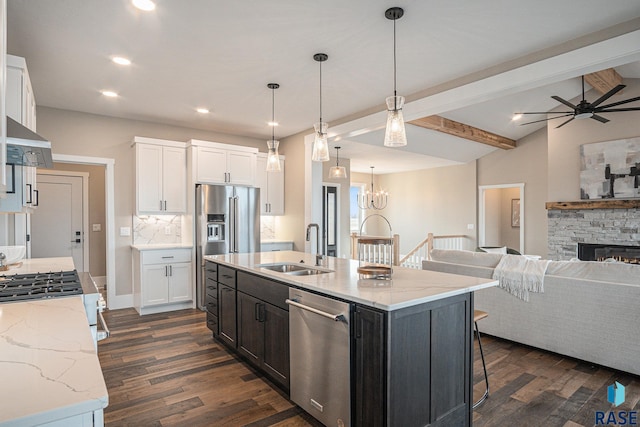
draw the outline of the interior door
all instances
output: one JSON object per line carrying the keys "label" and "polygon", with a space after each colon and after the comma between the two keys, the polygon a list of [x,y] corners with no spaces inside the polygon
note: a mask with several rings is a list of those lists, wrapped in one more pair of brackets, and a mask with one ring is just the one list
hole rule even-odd
{"label": "interior door", "polygon": [[337,212],[338,208],[337,187],[333,186],[323,186],[323,248],[325,249],[324,254],[330,256],[337,256],[338,246],[338,237],[337,224],[338,214]]}
{"label": "interior door", "polygon": [[79,271],[85,271],[84,249],[85,241],[83,234],[83,180],[82,176],[50,175],[39,173],[37,177],[39,196],[39,205],[31,215],[31,254],[33,258],[48,257],[73,257],[75,268]]}

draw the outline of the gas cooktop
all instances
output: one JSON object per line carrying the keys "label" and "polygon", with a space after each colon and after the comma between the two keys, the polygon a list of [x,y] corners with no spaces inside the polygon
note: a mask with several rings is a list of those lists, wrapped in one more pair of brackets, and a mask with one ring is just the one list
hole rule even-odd
{"label": "gas cooktop", "polygon": [[83,294],[82,286],[77,271],[67,271],[0,276],[0,302],[5,302],[58,297]]}

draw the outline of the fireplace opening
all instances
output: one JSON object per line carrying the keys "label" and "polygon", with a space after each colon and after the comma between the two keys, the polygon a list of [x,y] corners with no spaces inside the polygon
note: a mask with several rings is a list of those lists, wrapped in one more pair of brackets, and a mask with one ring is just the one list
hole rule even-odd
{"label": "fireplace opening", "polygon": [[607,244],[578,243],[578,259],[585,261],[604,261],[608,259],[613,259],[617,261],[633,264],[640,264],[640,246],[615,245]]}

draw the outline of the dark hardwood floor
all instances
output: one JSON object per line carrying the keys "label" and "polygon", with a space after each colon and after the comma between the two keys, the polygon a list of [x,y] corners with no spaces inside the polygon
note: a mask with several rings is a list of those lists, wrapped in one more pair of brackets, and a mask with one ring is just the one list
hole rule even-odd
{"label": "dark hardwood floor", "polygon": [[[286,395],[214,340],[205,325],[205,314],[198,310],[185,310],[141,317],[132,309],[105,311],[105,318],[111,330],[111,337],[99,343],[99,356],[109,394],[109,405],[105,411],[106,426],[320,426],[320,424],[287,399]],[[488,366],[491,394],[484,404],[474,411],[474,426],[594,426],[596,411],[609,411],[612,407],[607,401],[607,387],[616,380],[626,387],[626,401],[615,410],[640,410],[640,378],[484,335],[483,345]],[[476,341],[474,372],[474,394],[477,398],[484,391],[484,379]]]}

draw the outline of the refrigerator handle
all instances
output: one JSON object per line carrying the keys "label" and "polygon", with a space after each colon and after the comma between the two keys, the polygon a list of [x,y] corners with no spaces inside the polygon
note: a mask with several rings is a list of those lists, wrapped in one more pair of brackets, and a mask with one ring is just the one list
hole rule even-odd
{"label": "refrigerator handle", "polygon": [[229,197],[229,217],[228,221],[229,227],[229,253],[233,253],[235,250],[235,210],[234,197]]}
{"label": "refrigerator handle", "polygon": [[239,252],[238,245],[238,224],[237,224],[239,217],[238,206],[238,202],[239,198],[237,196],[235,197],[234,198],[234,252]]}

